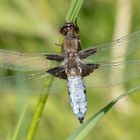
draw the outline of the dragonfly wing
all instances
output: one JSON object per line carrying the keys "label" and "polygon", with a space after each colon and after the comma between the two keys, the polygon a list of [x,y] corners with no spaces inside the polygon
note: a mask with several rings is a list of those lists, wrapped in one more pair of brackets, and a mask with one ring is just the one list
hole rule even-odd
{"label": "dragonfly wing", "polygon": [[[86,62],[99,63],[108,63],[112,60],[110,59],[114,60],[125,56],[125,57],[133,55],[133,58],[138,59],[139,57],[139,55],[135,55],[140,51],[140,31],[133,33],[129,35],[113,41],[109,43],[99,45],[95,46],[92,46],[84,50],[89,50],[93,49],[96,50],[96,53],[86,59]],[[122,49],[126,46],[128,46],[127,53],[123,52],[122,53]],[[115,49],[113,50],[116,51],[115,55],[113,56],[111,56],[111,49]]]}
{"label": "dragonfly wing", "polygon": [[42,89],[43,89],[50,75],[45,72],[41,72],[39,73],[23,74],[13,75],[15,76],[9,76],[1,77],[0,80],[0,93],[4,93],[2,94],[9,93],[19,94],[36,95],[44,94],[46,93],[42,93]]}
{"label": "dragonfly wing", "polygon": [[[109,87],[122,83],[128,82],[134,79],[136,79],[140,78],[140,60],[134,60],[132,61],[117,62],[107,63],[109,64],[104,64],[100,63],[99,66],[99,68],[94,70],[94,72],[87,77],[85,81],[86,81],[87,84],[86,85],[90,87]],[[123,75],[122,73],[123,71]]]}
{"label": "dragonfly wing", "polygon": [[0,68],[16,70],[25,71],[37,71],[46,70],[46,71],[51,68],[57,65],[56,64],[56,63],[47,59],[47,57],[48,53],[26,53],[14,52],[10,51],[0,50]]}

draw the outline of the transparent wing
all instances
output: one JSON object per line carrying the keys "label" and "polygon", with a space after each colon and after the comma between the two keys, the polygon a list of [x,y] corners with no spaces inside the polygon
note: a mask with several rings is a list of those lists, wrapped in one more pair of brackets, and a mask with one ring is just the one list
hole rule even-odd
{"label": "transparent wing", "polygon": [[52,61],[46,59],[46,55],[49,53],[24,53],[14,52],[10,51],[0,50],[0,68],[10,69],[14,70],[29,71],[36,71],[47,70],[54,66],[55,64],[56,66],[56,63]]}
{"label": "transparent wing", "polygon": [[[85,79],[87,80],[85,80],[87,84],[86,85],[90,87],[107,87],[114,86],[114,85],[126,82],[130,82],[128,81],[135,79],[139,79],[140,77],[140,60],[131,60],[133,61],[116,62],[111,63],[109,64],[105,64],[99,63],[99,68],[97,69],[91,74],[87,77]],[[122,71],[124,71],[123,76],[122,78],[120,75],[121,74],[122,76]],[[110,74],[112,74],[114,75],[110,77]],[[113,72],[112,70],[113,68]]]}
{"label": "transparent wing", "polygon": [[11,76],[0,77],[0,93],[6,94],[9,93],[19,94],[36,95],[45,94],[42,90],[44,87],[50,75],[45,72],[40,72],[40,73],[24,74],[22,74]]}
{"label": "transparent wing", "polygon": [[[126,57],[132,55],[133,55],[133,59],[135,56],[135,59],[139,59],[140,57],[140,55],[138,54],[140,50],[140,31],[133,33],[127,36],[121,38],[109,43],[99,45],[95,46],[92,46],[86,49],[87,51],[87,49],[96,48],[96,50],[97,52],[91,56],[86,59],[86,62],[102,63],[106,62],[104,63],[109,63],[111,60],[110,59],[114,60],[120,58],[124,56]],[[111,49],[114,49],[116,52],[114,56],[110,56],[110,53]],[[122,51],[123,47],[126,47],[124,46],[128,46],[127,53],[123,52]]]}

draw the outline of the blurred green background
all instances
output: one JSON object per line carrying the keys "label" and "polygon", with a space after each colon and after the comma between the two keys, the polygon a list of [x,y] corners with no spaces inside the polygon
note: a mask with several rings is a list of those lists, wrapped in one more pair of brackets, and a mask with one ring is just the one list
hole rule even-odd
{"label": "blurred green background", "polygon": [[[70,0],[63,0],[59,1],[51,0],[0,0],[0,49],[30,52],[36,51],[59,52],[60,50],[59,46],[55,46],[55,43],[60,42],[59,28],[65,23],[64,19],[70,3]],[[91,45],[111,41],[113,37],[116,24],[117,6],[117,0],[89,0],[84,2],[78,16],[78,24],[80,28],[80,34],[83,48],[87,47]],[[86,140],[90,140],[94,139],[99,140],[138,140],[140,139],[139,133],[140,127],[140,109],[139,94],[135,94],[118,106],[114,107],[98,125],[90,132],[86,138]],[[34,140],[61,140],[65,139],[80,125],[73,113],[69,103],[66,86],[66,83],[63,82],[65,86],[57,91],[55,90],[55,85],[53,85],[51,93],[49,97],[37,132]],[[18,138],[20,140],[24,140],[27,134],[28,129],[38,97],[36,96],[29,96],[14,94],[1,94],[0,97],[0,139],[3,140],[10,139],[13,134],[18,121],[19,117],[23,110],[25,105],[27,104],[27,108],[24,119]],[[85,121],[92,115],[100,109],[111,100],[112,97],[110,89],[101,89],[87,88],[88,108]],[[129,0],[131,8],[131,17],[129,31],[132,32],[140,30],[140,8],[138,0]],[[131,86],[131,83],[125,87]],[[129,2],[125,0],[126,4]],[[124,18],[120,20],[125,20],[125,16]]]}

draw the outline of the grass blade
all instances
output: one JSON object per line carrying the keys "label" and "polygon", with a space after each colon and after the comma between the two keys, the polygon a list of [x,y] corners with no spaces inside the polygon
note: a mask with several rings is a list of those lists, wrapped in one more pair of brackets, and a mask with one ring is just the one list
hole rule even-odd
{"label": "grass blade", "polygon": [[135,86],[134,88],[132,88],[125,93],[119,96],[113,100],[98,112],[92,116],[89,120],[82,125],[76,130],[75,131],[72,135],[69,136],[67,140],[80,140],[84,138],[96,125],[105,115],[113,106],[116,103],[121,99],[124,97],[132,94],[136,91],[140,90],[140,85]]}
{"label": "grass blade", "polygon": [[27,107],[27,106],[26,104],[21,114],[17,125],[11,140],[17,140],[20,129],[20,128],[22,125],[26,111]]}
{"label": "grass blade", "polygon": [[51,77],[49,77],[46,82],[44,86],[43,92],[44,92],[48,93],[44,95],[44,94],[40,96],[37,104],[36,107],[31,123],[27,136],[26,140],[33,140],[39,124],[43,111],[44,108],[49,94],[48,94],[51,87],[52,82],[53,78]]}
{"label": "grass blade", "polygon": [[65,21],[69,23],[70,22],[71,22],[75,23],[77,16],[82,5],[84,1],[85,0],[72,0],[70,4],[70,6],[65,18]]}

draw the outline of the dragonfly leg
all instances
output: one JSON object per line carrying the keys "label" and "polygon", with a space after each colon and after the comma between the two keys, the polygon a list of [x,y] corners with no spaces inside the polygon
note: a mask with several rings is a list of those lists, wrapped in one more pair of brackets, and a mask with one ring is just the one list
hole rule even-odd
{"label": "dragonfly leg", "polygon": [[92,55],[97,52],[96,48],[92,48],[94,49],[90,49],[81,51],[78,52],[78,55],[80,59],[84,59],[91,55]]}

